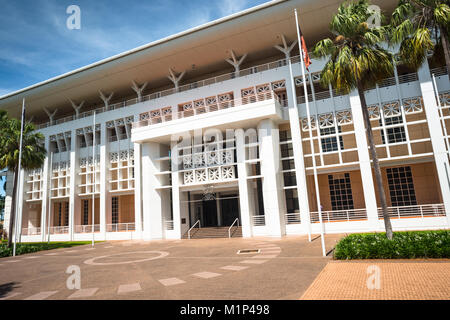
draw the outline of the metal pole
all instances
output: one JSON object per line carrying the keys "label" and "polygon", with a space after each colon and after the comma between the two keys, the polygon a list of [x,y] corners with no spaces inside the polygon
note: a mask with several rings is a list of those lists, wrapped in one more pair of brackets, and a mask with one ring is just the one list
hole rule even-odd
{"label": "metal pole", "polygon": [[20,182],[21,174],[21,164],[22,152],[23,134],[25,122],[25,98],[23,98],[22,105],[21,129],[20,137],[19,152],[19,159],[17,172],[18,176],[16,190],[16,202],[14,228],[14,235],[13,256],[17,255],[16,254],[16,246],[18,230],[19,222],[18,224],[19,208],[19,199],[21,180]]}
{"label": "metal pole", "polygon": [[[320,198],[318,180],[314,149],[314,144],[312,134],[312,128],[307,89],[305,72],[304,61],[301,38],[299,30],[299,25],[298,20],[297,11],[298,10],[294,9],[296,24],[297,33],[301,64],[301,68],[303,80],[303,85],[305,97],[305,102],[308,122],[310,141],[312,159],[314,180],[315,186],[316,199],[317,203],[320,226],[321,241],[322,249],[323,256],[326,256],[326,252],[324,238],[324,232],[322,220],[322,214]],[[320,125],[317,122],[316,125]],[[317,142],[320,143],[320,141]]]}
{"label": "metal pole", "polygon": [[[292,89],[291,89],[293,93],[293,100],[294,108],[297,108],[298,103],[297,100],[296,93],[295,80],[293,74],[292,65],[290,56],[288,56],[288,64],[290,75]],[[308,239],[310,243],[311,241],[311,222],[310,213],[308,209]],[[298,180],[301,178],[299,177],[297,177],[297,187],[299,183]],[[305,171],[305,175],[306,177],[306,173]]]}
{"label": "metal pole", "polygon": [[92,186],[93,184],[92,195],[92,247],[94,247],[95,229],[95,192],[96,188],[95,181],[96,170],[95,161],[95,146],[96,140],[95,142],[96,128],[96,120],[95,122],[96,117],[96,113],[94,110],[93,121],[93,148],[92,146],[93,154],[93,158],[92,162],[93,166]]}

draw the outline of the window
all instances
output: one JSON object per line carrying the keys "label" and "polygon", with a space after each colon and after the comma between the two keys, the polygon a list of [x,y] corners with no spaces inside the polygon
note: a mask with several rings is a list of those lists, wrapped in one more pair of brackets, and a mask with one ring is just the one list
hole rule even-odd
{"label": "window", "polygon": [[[321,142],[322,150],[323,152],[327,152],[338,151],[337,137],[335,136],[336,132],[335,128],[333,127],[328,127],[330,128],[326,128],[320,129],[320,135],[322,136],[335,135],[329,137],[321,138]],[[341,150],[344,149],[343,139],[342,136],[339,136],[340,148]],[[339,127],[338,126],[339,133],[341,132],[341,128]]]}
{"label": "window", "polygon": [[67,226],[69,225],[69,202],[65,202],[64,205],[64,225]]}
{"label": "window", "polygon": [[118,197],[112,197],[112,224],[117,224],[119,219],[119,201]]}
{"label": "window", "polygon": [[89,200],[83,200],[83,225],[88,225],[89,223]]}
{"label": "window", "polygon": [[291,142],[286,144],[282,144],[280,145],[281,153],[281,157],[285,158],[294,156],[293,155],[293,150]]}
{"label": "window", "polygon": [[351,183],[349,173],[337,175],[328,175],[329,188],[332,210],[343,210],[354,209],[352,194]]}
{"label": "window", "polygon": [[[388,143],[394,143],[406,141],[406,137],[405,130],[404,126],[399,126],[401,127],[387,128],[386,131],[388,138]],[[385,118],[385,124],[386,126],[398,124],[403,123],[403,120],[401,116],[399,116],[395,117]],[[384,134],[384,130],[381,130],[382,139],[382,143],[386,145],[386,142]],[[382,123],[380,118],[380,126],[382,126]]]}
{"label": "window", "polygon": [[[292,213],[299,212],[299,207],[297,191],[296,189],[286,189],[285,192],[286,205],[287,213]],[[294,222],[298,222],[300,221],[296,221]],[[297,218],[296,218],[297,220],[299,219]],[[289,221],[292,222],[294,221]]]}
{"label": "window", "polygon": [[402,206],[417,205],[413,181],[412,176],[411,167],[405,167],[387,168],[387,176],[391,201],[391,206]]}
{"label": "window", "polygon": [[62,216],[61,218],[62,212],[62,204],[60,201],[58,204],[57,202],[58,212],[58,226],[61,226],[62,220]]}

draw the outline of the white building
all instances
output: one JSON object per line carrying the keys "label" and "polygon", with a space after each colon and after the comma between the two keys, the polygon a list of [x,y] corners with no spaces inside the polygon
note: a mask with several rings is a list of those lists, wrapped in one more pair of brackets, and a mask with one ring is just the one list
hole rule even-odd
{"label": "white building", "polygon": [[[326,35],[329,21],[341,1],[290,0],[270,2],[149,44],[10,94],[0,98],[0,109],[6,109],[13,116],[19,116],[22,97],[27,99],[27,112],[44,136],[48,156],[42,169],[23,173],[21,241],[38,241],[46,239],[49,232],[52,240],[89,240],[94,232],[95,239],[172,239],[212,235],[253,237],[258,235],[279,236],[295,234],[318,233],[320,229],[313,174],[313,154],[315,158],[325,232],[384,231],[384,225],[379,210],[358,94],[340,95],[332,88],[322,88],[318,82],[323,61],[313,61],[307,78],[312,126],[308,124],[293,9],[298,9],[302,30],[309,45]],[[450,221],[449,141],[450,109],[450,83],[444,67],[424,65],[417,73],[399,65],[395,77],[384,80],[366,92],[394,230],[449,228]],[[397,1],[380,1],[383,10],[392,10]],[[6,226],[11,197],[7,201]]]}

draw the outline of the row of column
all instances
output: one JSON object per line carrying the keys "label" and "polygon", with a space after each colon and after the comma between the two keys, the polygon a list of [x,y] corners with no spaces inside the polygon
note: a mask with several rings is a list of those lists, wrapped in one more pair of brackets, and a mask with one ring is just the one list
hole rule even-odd
{"label": "row of column", "polygon": [[[450,196],[449,163],[448,156],[442,133],[441,124],[440,120],[428,64],[425,62],[418,72],[418,76],[433,150],[439,182],[441,192],[447,216],[448,224],[450,227]],[[361,101],[356,90],[349,94],[349,98],[352,114],[358,154],[361,177],[364,177],[363,191],[369,225],[378,223],[378,207],[375,192],[372,169],[361,106]],[[310,209],[308,201],[308,190],[306,184],[306,174],[302,146],[302,134],[300,126],[296,97],[294,79],[291,64],[288,65],[290,72],[286,85],[288,96],[294,102],[289,104],[289,117],[297,182],[297,188],[300,212],[302,221],[308,221]]]}

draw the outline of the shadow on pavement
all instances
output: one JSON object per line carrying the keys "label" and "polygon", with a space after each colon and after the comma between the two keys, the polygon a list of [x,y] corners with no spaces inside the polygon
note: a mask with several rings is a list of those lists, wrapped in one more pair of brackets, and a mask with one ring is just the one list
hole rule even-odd
{"label": "shadow on pavement", "polygon": [[4,297],[14,289],[18,288],[19,287],[17,282],[8,282],[10,283],[1,284],[0,287],[0,298]]}

